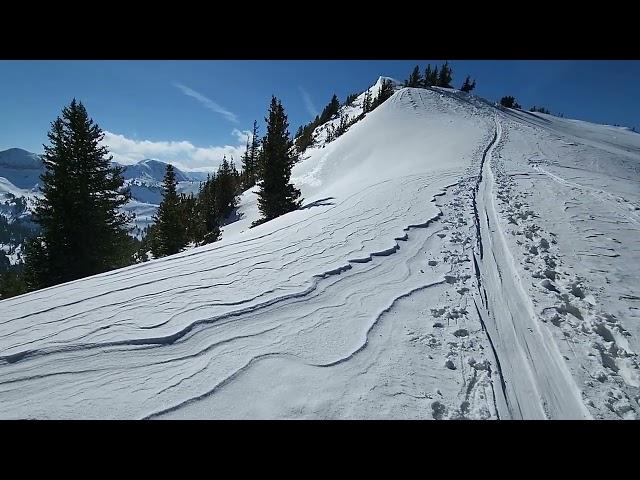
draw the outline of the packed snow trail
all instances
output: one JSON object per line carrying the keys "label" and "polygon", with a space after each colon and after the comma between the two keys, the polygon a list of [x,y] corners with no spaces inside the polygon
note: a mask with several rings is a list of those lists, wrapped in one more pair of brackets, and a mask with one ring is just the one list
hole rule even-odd
{"label": "packed snow trail", "polygon": [[495,324],[491,331],[496,335],[502,375],[506,386],[508,408],[513,419],[570,419],[589,418],[589,414],[581,399],[580,394],[555,345],[545,327],[541,327],[530,299],[522,287],[522,282],[515,268],[515,261],[504,237],[495,204],[494,177],[491,165],[493,157],[502,140],[502,127],[496,115],[496,138],[488,150],[482,166],[482,175],[477,198],[480,211],[480,241],[485,254],[479,262],[483,287],[487,294],[489,318]]}
{"label": "packed snow trail", "polygon": [[621,128],[597,125],[543,115],[526,114],[528,122],[521,122],[524,112],[511,112],[502,119],[504,143],[493,165],[495,192],[494,204],[501,214],[501,225],[505,240],[516,261],[514,265],[522,281],[521,285],[531,300],[543,331],[549,334],[579,390],[584,404],[594,418],[640,419],[640,367],[637,353],[640,349],[640,323],[638,286],[640,282],[640,245],[637,241],[640,231],[636,218],[640,209],[640,136]]}

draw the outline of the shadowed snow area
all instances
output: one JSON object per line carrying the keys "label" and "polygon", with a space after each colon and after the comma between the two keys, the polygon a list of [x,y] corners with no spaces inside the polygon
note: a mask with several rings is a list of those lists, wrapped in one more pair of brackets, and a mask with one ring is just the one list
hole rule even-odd
{"label": "shadowed snow area", "polygon": [[[308,149],[291,178],[302,191],[306,207],[249,230],[247,226],[258,217],[255,191],[244,192],[238,212],[241,219],[223,227],[223,241],[165,258],[0,301],[0,418],[633,418],[640,413],[637,355],[640,253],[638,249],[640,136],[626,130],[522,112],[500,111],[481,99],[454,91],[404,88],[334,141]],[[346,109],[357,115],[364,95]]]}

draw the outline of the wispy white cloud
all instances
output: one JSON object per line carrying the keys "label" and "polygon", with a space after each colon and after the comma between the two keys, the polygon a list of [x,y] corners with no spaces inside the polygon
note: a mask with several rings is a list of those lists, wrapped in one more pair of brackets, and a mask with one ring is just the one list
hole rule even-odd
{"label": "wispy white cloud", "polygon": [[252,138],[252,132],[247,130],[243,131],[241,131],[237,129],[233,129],[232,134],[233,135],[237,138],[239,143],[246,145],[247,142],[251,142]]}
{"label": "wispy white cloud", "polygon": [[307,91],[302,87],[300,86],[298,87],[302,96],[305,106],[309,114],[313,117],[317,116],[319,113],[317,109],[313,103],[311,98]]}
{"label": "wispy white cloud", "polygon": [[183,170],[204,170],[211,171],[217,169],[225,155],[228,159],[233,158],[235,162],[239,164],[240,158],[246,147],[246,139],[250,136],[250,132],[234,129],[232,134],[238,141],[237,145],[198,147],[187,141],[159,141],[139,140],[128,138],[123,135],[105,131],[105,135],[102,143],[108,148],[115,161],[122,164],[132,164],[148,158],[160,160],[174,165]]}
{"label": "wispy white cloud", "polygon": [[182,84],[178,83],[174,83],[174,86],[181,90],[184,94],[193,98],[194,98],[204,106],[209,109],[224,116],[228,120],[234,123],[238,123],[237,115],[233,113],[224,108],[212,100],[200,93]]}

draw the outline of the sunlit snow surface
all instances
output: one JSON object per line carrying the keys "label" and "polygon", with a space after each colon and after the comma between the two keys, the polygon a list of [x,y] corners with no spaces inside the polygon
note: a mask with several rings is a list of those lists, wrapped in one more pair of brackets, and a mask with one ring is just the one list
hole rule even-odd
{"label": "sunlit snow surface", "polygon": [[[247,226],[258,217],[255,192],[243,194],[239,221],[224,227],[223,241],[166,258],[0,301],[0,418],[634,418],[639,412],[638,342],[639,190],[640,135],[621,129],[514,111],[501,112],[480,99],[451,91],[402,89],[333,142],[310,149],[293,171],[293,181],[302,189],[304,208],[252,229]],[[356,113],[363,96],[350,108]]]}

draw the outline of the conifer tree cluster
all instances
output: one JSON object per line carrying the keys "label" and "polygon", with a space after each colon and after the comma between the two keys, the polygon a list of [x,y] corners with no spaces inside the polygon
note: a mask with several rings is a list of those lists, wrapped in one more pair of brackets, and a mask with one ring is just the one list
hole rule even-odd
{"label": "conifer tree cluster", "polygon": [[147,259],[146,252],[150,251],[157,258],[181,252],[188,244],[203,245],[217,241],[220,237],[220,227],[237,206],[238,196],[242,190],[241,175],[237,171],[232,160],[228,161],[225,156],[216,173],[208,176],[206,181],[201,184],[197,196],[178,194],[174,167],[168,164],[164,180],[164,194],[163,199],[154,218],[154,224],[149,228],[139,255],[143,261]]}
{"label": "conifer tree cluster", "polygon": [[543,107],[532,106],[529,111],[532,112],[537,112],[547,114],[551,114],[551,112],[547,109]]}
{"label": "conifer tree cluster", "polygon": [[184,206],[177,191],[177,183],[173,166],[168,163],[163,183],[164,191],[163,199],[156,213],[153,218],[154,222],[154,227],[151,232],[153,236],[150,240],[151,251],[156,258],[177,253],[181,251],[188,243],[187,234],[187,219],[182,215]]}
{"label": "conifer tree cluster", "polygon": [[336,127],[333,123],[327,127],[327,133],[326,142],[330,142],[336,139],[345,133],[348,129],[351,126],[361,119],[364,115],[356,116],[352,118],[347,114],[341,114],[339,118],[340,120]]}
{"label": "conifer tree cluster", "polygon": [[345,106],[349,106],[350,105],[356,100],[359,95],[358,93],[354,93],[347,96],[343,105]]}
{"label": "conifer tree cluster", "polygon": [[334,94],[328,104],[324,108],[320,115],[316,115],[313,121],[305,125],[299,127],[295,136],[295,146],[300,153],[313,144],[314,140],[313,135],[314,130],[319,126],[324,124],[333,118],[339,112],[340,104],[337,95]]}
{"label": "conifer tree cluster", "polygon": [[28,291],[27,285],[25,283],[24,277],[22,269],[14,267],[0,272],[0,300],[8,298],[25,293]]}
{"label": "conifer tree cluster", "polygon": [[403,86],[410,87],[419,87],[423,86],[423,79],[418,65],[417,64],[407,80],[406,79]]}
{"label": "conifer tree cluster", "polygon": [[468,74],[463,84],[460,89],[461,91],[465,92],[469,92],[475,89],[476,82],[475,79],[471,82],[471,78]]}
{"label": "conifer tree cluster", "polygon": [[367,90],[364,97],[363,102],[362,109],[363,107],[363,115],[371,111],[372,109],[372,96],[370,90]]}
{"label": "conifer tree cluster", "polygon": [[37,200],[33,217],[40,227],[40,234],[25,245],[25,282],[29,289],[38,289],[118,268],[132,263],[136,244],[128,234],[128,225],[132,218],[119,210],[130,200],[130,192],[124,187],[123,168],[113,166],[111,158],[106,147],[100,144],[104,137],[102,130],[89,116],[83,104],[73,99],[69,106],[64,107],[62,115],[53,122],[48,136],[50,144],[44,146],[43,160],[45,171],[41,177],[42,198]]}
{"label": "conifer tree cluster", "polygon": [[520,109],[521,107],[516,101],[515,97],[513,96],[503,96],[500,101],[500,105],[506,108]]}
{"label": "conifer tree cluster", "polygon": [[371,110],[376,108],[383,103],[393,95],[394,91],[393,85],[391,81],[385,78],[382,82],[381,87],[377,96],[372,102]]}
{"label": "conifer tree cluster", "polygon": [[[313,133],[316,128],[334,119],[339,115],[340,121],[337,125],[331,124],[326,127],[327,134],[326,138],[326,142],[331,142],[346,132],[348,128],[362,119],[365,115],[373,110],[393,95],[394,90],[392,81],[384,79],[377,96],[374,99],[369,88],[365,93],[363,101],[361,114],[350,118],[347,114],[339,114],[340,104],[335,93],[329,104],[325,107],[320,115],[316,116],[314,120],[308,124],[299,127],[295,135],[295,145],[299,153],[302,152],[314,143]],[[350,105],[360,95],[356,94],[351,94],[345,99],[344,106]]]}
{"label": "conifer tree cluster", "polygon": [[[447,61],[440,66],[439,69],[437,65],[432,69],[430,64],[428,64],[423,75],[421,75],[419,66],[416,65],[409,77],[405,82],[405,86],[416,88],[426,88],[434,86],[441,87],[452,88],[453,76],[453,72]],[[475,82],[473,84],[475,88]]]}
{"label": "conifer tree cluster", "polygon": [[257,121],[254,121],[251,139],[247,139],[246,149],[241,159],[241,185],[243,190],[247,190],[255,185],[259,176],[259,142]]}

